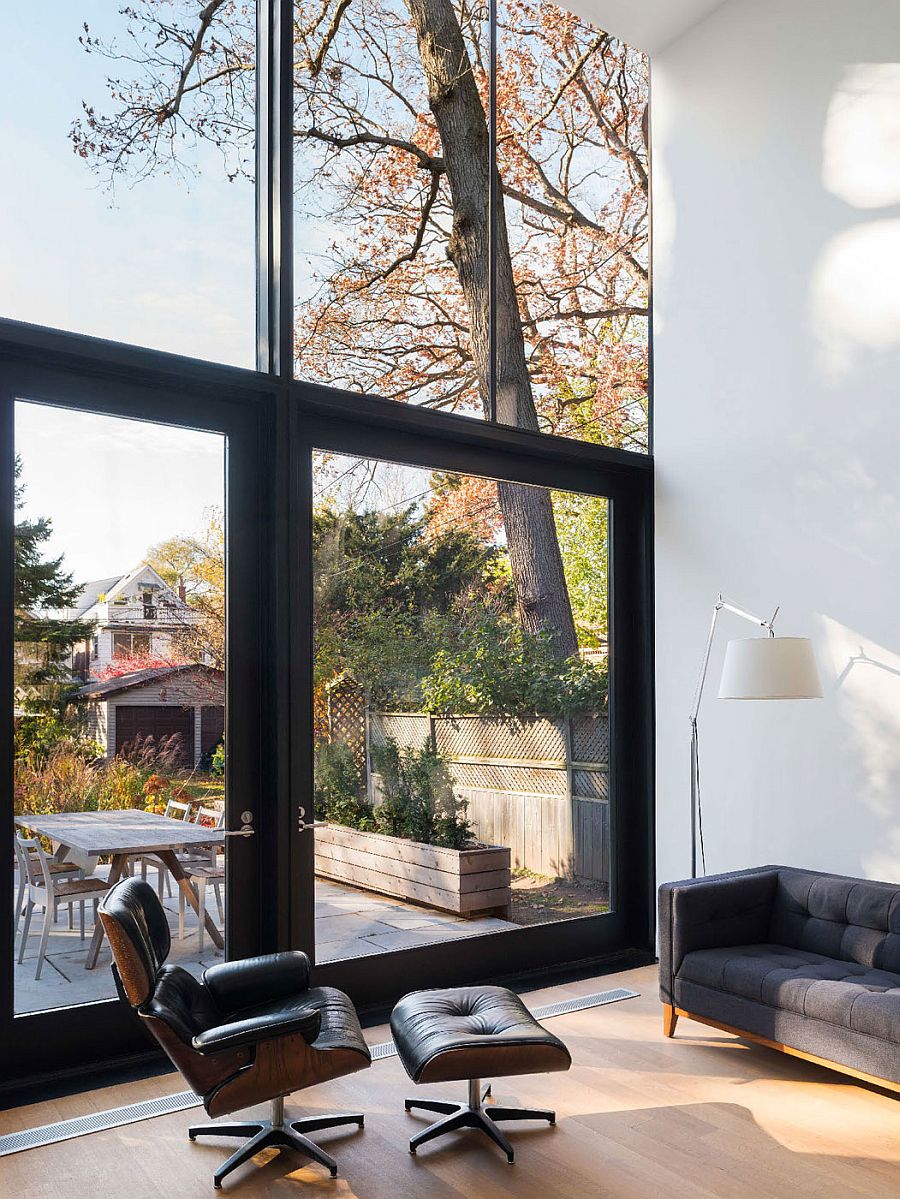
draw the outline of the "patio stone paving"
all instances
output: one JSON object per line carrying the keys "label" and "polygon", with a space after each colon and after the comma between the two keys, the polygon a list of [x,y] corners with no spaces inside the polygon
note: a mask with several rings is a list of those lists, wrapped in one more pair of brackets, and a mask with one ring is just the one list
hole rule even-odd
{"label": "patio stone paving", "polygon": [[[510,922],[492,917],[470,920],[318,879],[316,883],[316,931],[319,961],[331,961],[386,952],[517,927]],[[95,970],[83,968],[92,930],[90,906],[86,906],[86,941],[80,941],[76,908],[74,930],[67,929],[67,909],[61,907],[58,924],[52,927],[41,980],[34,979],[43,914],[35,910],[22,965],[14,964],[15,1011],[20,1014],[61,1006],[69,1006],[116,997],[110,968],[111,954],[104,940]],[[197,951],[197,918],[188,906],[184,941],[178,939],[178,895],[163,899],[173,937],[169,963],[181,966],[199,977],[205,968],[224,958],[207,937],[202,954]],[[218,919],[212,892],[207,900],[214,919]],[[21,921],[16,936],[17,953]],[[101,877],[106,868],[96,871]],[[156,882],[152,872],[149,881]]]}
{"label": "patio stone paving", "polygon": [[332,961],[407,948],[518,927],[508,921],[495,918],[465,919],[449,914],[361,891],[328,881],[316,880],[316,922],[317,956],[319,961]]}

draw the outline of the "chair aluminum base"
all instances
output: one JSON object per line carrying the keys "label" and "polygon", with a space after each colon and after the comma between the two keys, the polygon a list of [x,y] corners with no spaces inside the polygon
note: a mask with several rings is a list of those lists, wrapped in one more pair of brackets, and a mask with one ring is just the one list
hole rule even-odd
{"label": "chair aluminum base", "polygon": [[512,1145],[496,1125],[497,1120],[546,1120],[552,1127],[556,1121],[555,1112],[547,1109],[514,1108],[497,1105],[483,1106],[483,1101],[491,1092],[490,1083],[482,1092],[480,1079],[472,1079],[468,1081],[469,1091],[468,1102],[462,1103],[440,1100],[405,1099],[406,1112],[416,1109],[443,1114],[443,1118],[412,1137],[409,1143],[409,1152],[415,1155],[419,1146],[450,1132],[466,1128],[474,1128],[484,1133],[506,1153],[508,1163],[513,1165],[515,1157]]}
{"label": "chair aluminum base", "polygon": [[214,1174],[214,1187],[220,1188],[225,1177],[262,1150],[270,1147],[292,1149],[325,1166],[334,1178],[337,1174],[337,1164],[330,1155],[306,1137],[303,1133],[355,1124],[361,1129],[364,1125],[364,1115],[357,1113],[347,1113],[318,1117],[307,1117],[284,1122],[284,1098],[272,1100],[272,1118],[268,1120],[252,1120],[245,1122],[223,1122],[191,1127],[187,1132],[191,1141],[200,1136],[248,1138],[246,1143],[226,1160]]}

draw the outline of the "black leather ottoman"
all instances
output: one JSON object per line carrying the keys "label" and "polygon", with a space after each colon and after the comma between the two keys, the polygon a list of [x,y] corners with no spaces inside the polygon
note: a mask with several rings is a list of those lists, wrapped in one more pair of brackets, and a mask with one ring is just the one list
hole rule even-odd
{"label": "black leather ottoman", "polygon": [[490,1092],[489,1085],[482,1091],[482,1078],[568,1070],[572,1058],[563,1042],[541,1026],[514,993],[496,985],[413,992],[399,1001],[391,1015],[391,1028],[398,1053],[410,1078],[416,1083],[467,1080],[469,1097],[466,1103],[440,1100],[405,1100],[407,1112],[415,1108],[441,1114],[445,1117],[412,1137],[408,1147],[414,1155],[419,1145],[459,1128],[478,1128],[505,1151],[509,1164],[515,1160],[512,1146],[496,1125],[496,1121],[537,1119],[555,1123],[555,1112],[549,1110],[513,1108],[493,1104],[483,1107],[483,1100]]}

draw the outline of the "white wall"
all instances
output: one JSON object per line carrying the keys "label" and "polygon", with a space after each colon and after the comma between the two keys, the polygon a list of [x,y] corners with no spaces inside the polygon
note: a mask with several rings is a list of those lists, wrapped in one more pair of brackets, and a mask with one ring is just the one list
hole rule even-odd
{"label": "white wall", "polygon": [[657,542],[658,866],[661,881],[689,873],[688,709],[716,592],[764,614],[780,602],[780,632],[814,636],[826,693],[824,702],[726,703],[714,698],[725,639],[753,633],[749,625],[725,615],[700,721],[708,870],[781,862],[900,881],[900,3],[886,0],[731,0],[653,60],[655,227]]}
{"label": "white wall", "polygon": [[566,0],[565,6],[637,49],[652,53],[662,49],[719,5],[723,0],[637,0],[574,0]]}

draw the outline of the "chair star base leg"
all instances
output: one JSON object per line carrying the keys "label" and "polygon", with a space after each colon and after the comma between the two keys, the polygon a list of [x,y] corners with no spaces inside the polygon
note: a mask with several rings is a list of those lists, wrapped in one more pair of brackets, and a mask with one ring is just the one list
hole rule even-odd
{"label": "chair star base leg", "polygon": [[256,1121],[244,1123],[225,1122],[189,1127],[188,1134],[191,1141],[199,1136],[247,1138],[246,1142],[221,1164],[214,1175],[214,1187],[221,1188],[224,1178],[265,1148],[292,1149],[327,1168],[333,1178],[337,1176],[337,1163],[328,1153],[303,1134],[304,1132],[355,1124],[362,1129],[365,1117],[358,1113],[346,1113],[332,1116],[308,1117],[286,1122]]}
{"label": "chair star base leg", "polygon": [[[457,1103],[451,1101],[407,1099],[404,1104],[407,1112],[415,1109],[442,1114],[443,1118],[435,1122],[412,1137],[409,1143],[409,1152],[414,1155],[422,1144],[440,1137],[447,1133],[466,1128],[475,1129],[485,1134],[506,1153],[508,1163],[513,1165],[515,1157],[513,1147],[497,1126],[497,1122],[503,1120],[545,1120],[551,1125],[555,1125],[556,1119],[555,1112],[547,1109],[514,1108],[497,1105],[481,1106],[481,1104]],[[489,1086],[484,1094],[490,1094]]]}

